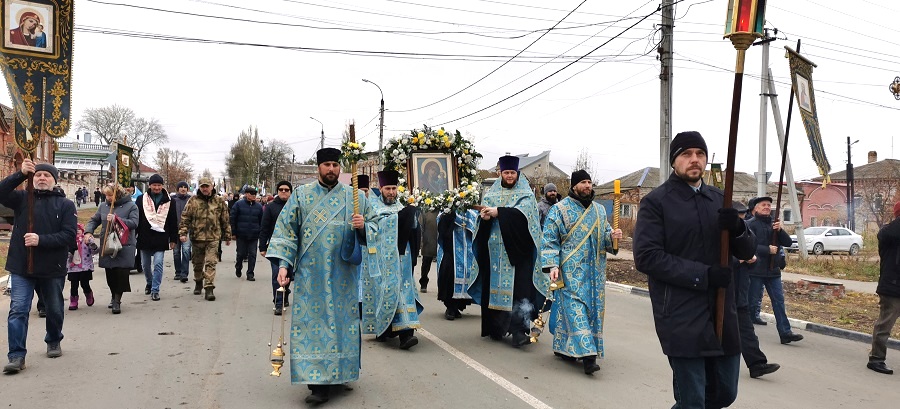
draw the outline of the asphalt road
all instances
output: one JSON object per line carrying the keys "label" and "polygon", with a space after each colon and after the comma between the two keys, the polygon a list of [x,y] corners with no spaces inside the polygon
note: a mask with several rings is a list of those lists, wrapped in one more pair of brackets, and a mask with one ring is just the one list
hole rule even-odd
{"label": "asphalt road", "polygon": [[[172,281],[171,255],[166,255],[166,274],[159,302],[153,302],[141,291],[124,295],[122,315],[112,316],[106,306],[108,294],[102,272],[95,275],[96,305],[66,312],[62,358],[46,359],[42,322],[33,311],[26,370],[14,376],[0,376],[0,408],[268,408],[308,407],[303,401],[308,392],[304,386],[292,386],[287,371],[279,378],[269,376],[269,343],[273,319],[270,302],[269,267],[263,260],[258,260],[256,283],[236,278],[233,273],[234,245],[225,248],[225,261],[219,264],[215,303],[191,294],[192,284]],[[479,312],[475,309],[466,310],[462,319],[446,321],[432,281],[429,293],[421,295],[425,308],[419,344],[410,351],[398,351],[396,339],[385,344],[375,343],[372,336],[363,336],[362,376],[352,391],[342,392],[324,406],[338,408],[624,408],[671,408],[671,372],[656,339],[648,298],[611,291],[607,293],[606,358],[600,362],[602,369],[593,376],[584,375],[579,364],[568,364],[552,356],[548,338],[520,349],[479,337]],[[810,333],[796,345],[780,345],[774,326],[758,327],[763,350],[784,368],[761,379],[751,379],[743,367],[736,408],[870,408],[895,406],[900,398],[900,377],[876,374],[865,367],[869,345]],[[133,289],[143,290],[144,276],[131,275]],[[900,368],[900,357],[890,350],[887,364]],[[0,314],[8,313],[8,297],[3,297]],[[6,351],[7,341],[2,336],[0,347]]]}

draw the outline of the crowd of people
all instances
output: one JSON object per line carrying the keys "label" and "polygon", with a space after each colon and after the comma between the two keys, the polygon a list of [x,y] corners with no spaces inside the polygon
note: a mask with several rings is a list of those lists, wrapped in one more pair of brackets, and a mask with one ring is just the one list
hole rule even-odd
{"label": "crowd of people", "polygon": [[[187,283],[189,264],[193,263],[194,294],[213,302],[217,265],[221,258],[220,242],[236,242],[235,276],[255,282],[257,253],[270,263],[274,315],[290,314],[290,382],[309,386],[308,404],[328,401],[333,388],[359,379],[362,334],[409,351],[417,344],[423,306],[419,294],[427,293],[431,263],[436,263],[437,299],[445,304],[444,319],[457,320],[472,303],[480,307],[480,335],[521,349],[548,330],[554,355],[564,362],[581,362],[584,374],[595,374],[604,355],[606,256],[619,250],[613,243],[624,235],[609,224],[606,209],[595,200],[592,176],[584,170],[573,171],[567,195],[560,195],[554,183],[543,186],[538,201],[517,156],[500,157],[497,181],[485,191],[480,206],[453,212],[423,211],[400,200],[402,175],[393,169],[378,172],[378,189],[370,189],[369,177],[359,176],[358,190],[339,182],[341,150],[326,147],[317,151],[318,181],[295,188],[287,181],[279,182],[269,204],[260,203],[255,186],[244,186],[241,196],[220,197],[209,178],[201,178],[193,196],[183,181],[170,196],[160,175],[150,176],[148,191],[133,198],[126,188],[113,184],[102,187],[105,199],[85,227],[76,223],[75,206],[55,185],[56,168],[25,160],[20,171],[0,182],[0,201],[17,212],[7,267],[12,274],[13,291],[9,319],[10,350],[4,372],[15,373],[25,368],[27,317],[36,291],[46,313],[47,357],[61,357],[64,278],[71,280],[69,310],[78,309],[80,287],[89,306],[95,302],[91,284],[94,254],[107,276],[112,314],[122,313],[122,295],[131,291],[128,273],[139,256],[146,281],[145,294],[160,302],[164,253],[173,250],[176,280]],[[770,295],[782,344],[804,339],[791,331],[785,310],[780,277],[790,240],[772,214],[769,196],[725,206],[723,191],[702,181],[707,162],[706,142],[698,132],[681,132],[671,141],[671,177],[642,199],[633,238],[635,269],[646,274],[657,336],[672,370],[675,408],[722,408],[736,400],[741,355],[753,379],[775,372],[780,365],[768,362],[755,333],[763,290]],[[879,234],[882,259],[881,308],[868,365],[874,372],[893,373],[885,364],[885,342],[900,312],[897,296],[899,217]],[[13,190],[34,173],[36,218],[32,232],[24,232],[24,192]],[[422,265],[418,283],[413,276],[420,252]],[[549,318],[540,315],[549,304]]]}

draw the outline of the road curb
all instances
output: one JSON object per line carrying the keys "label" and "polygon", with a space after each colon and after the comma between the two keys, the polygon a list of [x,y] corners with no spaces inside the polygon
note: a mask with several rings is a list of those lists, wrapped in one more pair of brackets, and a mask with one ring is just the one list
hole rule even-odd
{"label": "road curb", "polygon": [[[859,342],[872,344],[872,335],[855,331],[838,328],[816,323],[790,318],[789,319],[792,328],[798,329],[823,335],[836,337]],[[649,291],[643,288],[607,281],[607,288],[620,292],[649,297]],[[886,347],[896,350],[900,350],[900,340],[889,338]],[[760,316],[763,320],[775,324],[775,319],[774,315],[766,313],[760,313]]]}

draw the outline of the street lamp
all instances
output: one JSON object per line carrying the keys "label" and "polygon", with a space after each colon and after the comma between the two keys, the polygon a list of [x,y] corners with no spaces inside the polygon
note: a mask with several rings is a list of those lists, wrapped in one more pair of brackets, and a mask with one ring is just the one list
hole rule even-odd
{"label": "street lamp", "polygon": [[310,117],[310,120],[311,119],[319,123],[320,123],[321,128],[321,132],[320,149],[323,149],[324,147],[324,138],[325,140],[324,133],[324,126],[321,121],[320,121],[313,117]]}
{"label": "street lamp", "polygon": [[375,83],[371,81],[366,79],[362,79],[362,81],[374,85],[378,88],[381,95],[380,106],[380,112],[379,135],[379,156],[383,146],[383,140],[384,118],[384,101],[383,92],[381,88]]}
{"label": "street lamp", "polygon": [[851,230],[855,230],[855,222],[854,218],[855,212],[853,200],[854,192],[854,187],[853,166],[851,160],[851,146],[860,141],[858,140],[851,143],[849,135],[847,138],[847,155],[846,176],[847,182],[846,187],[848,220],[847,227]]}

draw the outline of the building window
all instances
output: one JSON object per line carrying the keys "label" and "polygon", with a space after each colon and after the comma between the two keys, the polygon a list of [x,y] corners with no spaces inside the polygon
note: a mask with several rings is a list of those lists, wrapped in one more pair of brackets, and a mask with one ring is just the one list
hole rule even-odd
{"label": "building window", "polygon": [[631,204],[622,204],[621,207],[621,216],[627,218],[632,218],[633,216],[633,209]]}
{"label": "building window", "polygon": [[784,209],[783,212],[783,221],[786,223],[793,223],[792,217],[792,213],[791,209]]}
{"label": "building window", "polygon": [[818,218],[814,216],[810,218],[810,226],[818,226],[817,219]]}

